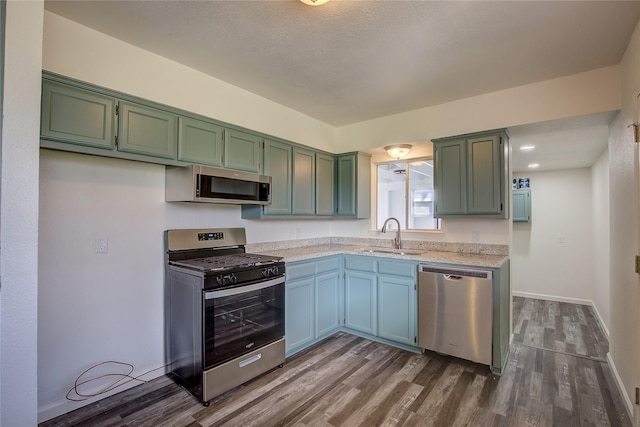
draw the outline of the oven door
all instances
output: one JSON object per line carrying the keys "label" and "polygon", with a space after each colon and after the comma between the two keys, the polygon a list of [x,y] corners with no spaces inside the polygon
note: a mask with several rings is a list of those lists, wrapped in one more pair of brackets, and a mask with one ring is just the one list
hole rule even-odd
{"label": "oven door", "polygon": [[251,284],[228,289],[204,292],[204,312],[203,321],[204,343],[203,350],[204,370],[212,367],[241,355],[248,353],[262,346],[284,337],[284,303],[285,293],[284,286],[285,280],[283,276]]}

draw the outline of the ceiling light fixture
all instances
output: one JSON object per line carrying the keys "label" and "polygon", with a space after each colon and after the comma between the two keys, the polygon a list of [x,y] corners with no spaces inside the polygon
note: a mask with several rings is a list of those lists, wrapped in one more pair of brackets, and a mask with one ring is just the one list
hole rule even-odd
{"label": "ceiling light fixture", "polygon": [[303,3],[307,5],[314,6],[319,6],[324,4],[328,2],[330,0],[299,0]]}
{"label": "ceiling light fixture", "polygon": [[398,160],[406,156],[410,151],[413,145],[409,144],[396,144],[394,145],[385,146],[384,148],[388,155]]}
{"label": "ceiling light fixture", "polygon": [[532,163],[527,166],[530,168],[538,168],[540,165],[537,163]]}
{"label": "ceiling light fixture", "polygon": [[533,145],[524,145],[520,147],[520,150],[525,151],[530,151],[534,149],[536,147]]}

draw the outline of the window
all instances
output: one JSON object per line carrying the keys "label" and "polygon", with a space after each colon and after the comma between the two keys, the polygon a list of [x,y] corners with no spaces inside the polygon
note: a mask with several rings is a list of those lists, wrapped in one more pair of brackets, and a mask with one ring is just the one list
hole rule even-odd
{"label": "window", "polygon": [[409,161],[399,161],[377,164],[377,228],[380,229],[387,218],[394,217],[398,219],[401,225],[401,229],[408,230],[436,230],[440,228],[439,220],[433,217],[434,213],[434,193],[433,170],[433,160],[429,158],[423,159],[413,159]]}

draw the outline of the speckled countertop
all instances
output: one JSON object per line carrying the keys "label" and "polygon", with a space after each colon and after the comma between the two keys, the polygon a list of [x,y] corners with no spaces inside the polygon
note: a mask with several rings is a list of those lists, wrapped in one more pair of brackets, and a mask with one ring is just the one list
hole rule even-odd
{"label": "speckled countertop", "polygon": [[[500,268],[507,259],[508,248],[498,245],[458,244],[436,245],[435,247],[427,248],[420,244],[407,244],[406,251],[419,252],[418,254],[409,254],[378,252],[368,252],[370,248],[390,249],[388,241],[378,242],[373,239],[355,239],[364,241],[357,241],[350,244],[334,242],[335,238],[324,238],[322,239],[309,239],[305,241],[293,241],[253,244],[247,245],[247,251],[279,256],[288,262],[298,261],[326,256],[344,254],[363,255],[377,257],[403,259],[421,262],[439,263],[489,268]],[[441,249],[458,249],[454,251]],[[432,242],[421,242],[428,244]]]}

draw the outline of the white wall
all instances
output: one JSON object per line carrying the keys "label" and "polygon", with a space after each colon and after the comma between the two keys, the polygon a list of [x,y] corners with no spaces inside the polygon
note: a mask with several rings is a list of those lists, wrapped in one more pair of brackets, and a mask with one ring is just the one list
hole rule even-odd
{"label": "white wall", "polygon": [[628,410],[635,413],[636,425],[640,425],[640,416],[637,405],[633,405],[631,397],[634,393],[634,387],[640,384],[640,335],[637,328],[640,323],[640,277],[634,270],[634,256],[640,253],[640,227],[639,202],[640,180],[638,154],[638,144],[634,143],[632,130],[628,127],[631,123],[638,122],[637,96],[640,92],[640,26],[637,25],[620,65],[622,84],[622,109],[610,126],[609,146],[610,194],[610,307],[610,359],[614,373],[623,387]]}
{"label": "white wall", "polygon": [[512,289],[514,294],[538,297],[551,297],[557,300],[586,303],[590,303],[592,299],[593,278],[592,269],[594,261],[592,247],[592,201],[591,171],[587,168],[534,172],[525,174],[514,174],[514,178],[526,177],[530,178],[532,211],[532,223],[513,223],[513,244],[511,248]]}
{"label": "white wall", "polygon": [[592,195],[593,231],[593,304],[608,337],[609,334],[610,316],[610,281],[609,257],[610,249],[609,226],[610,222],[609,215],[610,204],[609,195],[609,156],[606,149],[592,167],[591,172]]}
{"label": "white wall", "polygon": [[9,0],[6,5],[5,48],[4,53],[3,117],[0,171],[0,376],[0,426],[34,426],[37,420],[37,321],[38,193],[38,162],[42,24],[43,14],[43,1],[22,2]]}

